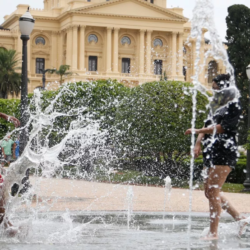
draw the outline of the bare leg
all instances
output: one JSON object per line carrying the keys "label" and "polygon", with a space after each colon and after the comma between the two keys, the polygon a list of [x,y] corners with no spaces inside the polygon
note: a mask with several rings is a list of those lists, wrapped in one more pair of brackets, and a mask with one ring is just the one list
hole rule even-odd
{"label": "bare leg", "polygon": [[[4,202],[2,196],[0,199],[0,224],[2,224],[4,217],[5,213]],[[1,189],[0,191],[0,196],[1,194]]]}
{"label": "bare leg", "polygon": [[243,217],[242,218],[238,212],[226,198],[227,197],[225,197],[221,194],[220,193],[222,208],[223,209],[228,213],[237,221],[241,220]]}
{"label": "bare leg", "polygon": [[6,228],[11,227],[13,226],[11,222],[9,221],[7,217],[5,217],[6,210],[5,209],[5,200],[2,193],[2,191],[0,188],[0,198],[1,196],[0,201],[0,224],[4,223],[4,227]]}
{"label": "bare leg", "polygon": [[[208,173],[208,177],[205,181],[204,183],[205,189],[205,194],[208,199],[209,199],[210,219],[210,233],[208,237],[208,239],[212,240],[213,239],[218,239],[218,228],[221,211],[222,206],[221,205],[222,201],[220,191],[222,186],[225,182],[226,179],[228,175],[231,171],[231,168],[228,166],[215,166],[214,168],[210,168]],[[232,209],[231,212],[233,211]]]}

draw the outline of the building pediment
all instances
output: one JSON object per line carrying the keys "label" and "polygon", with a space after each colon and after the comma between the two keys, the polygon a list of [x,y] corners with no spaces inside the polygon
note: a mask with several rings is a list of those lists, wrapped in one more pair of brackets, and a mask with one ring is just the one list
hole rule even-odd
{"label": "building pediment", "polygon": [[139,18],[147,18],[166,19],[174,21],[187,22],[188,19],[168,9],[157,6],[146,1],[140,0],[114,0],[110,1],[99,3],[73,10],[71,12],[77,12],[89,14],[106,15],[125,16]]}

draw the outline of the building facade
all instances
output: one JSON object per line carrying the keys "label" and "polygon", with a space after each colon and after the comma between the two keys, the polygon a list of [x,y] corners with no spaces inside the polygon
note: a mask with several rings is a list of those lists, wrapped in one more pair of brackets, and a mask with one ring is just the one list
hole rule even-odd
{"label": "building facade", "polygon": [[[28,76],[30,80],[28,88],[30,92],[42,85],[41,69],[58,68],[62,65],[70,65],[70,71],[75,73],[64,81],[71,81],[103,79],[115,79],[129,86],[135,86],[145,82],[159,80],[164,76],[171,80],[191,81],[191,77],[194,73],[195,47],[195,41],[191,40],[187,43],[187,39],[190,33],[191,25],[182,13],[184,9],[176,8],[166,8],[167,4],[166,0],[62,0],[44,0],[44,9],[40,10],[30,8],[30,11],[36,22],[28,44]],[[21,59],[22,43],[20,38],[19,19],[26,11],[28,6],[20,4],[12,14],[4,17],[5,20],[0,31],[0,47],[17,50]],[[224,68],[222,62],[217,62],[212,58],[206,58],[206,66],[200,76],[200,82],[206,86],[210,85],[213,75],[224,72]],[[52,74],[46,76],[46,83],[49,88],[58,88],[59,76]],[[201,61],[210,45],[204,40],[201,46]]]}

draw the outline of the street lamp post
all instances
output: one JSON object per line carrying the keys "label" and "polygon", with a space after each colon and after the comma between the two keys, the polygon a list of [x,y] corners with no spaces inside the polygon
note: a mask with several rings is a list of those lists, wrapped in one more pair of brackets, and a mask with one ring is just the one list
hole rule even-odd
{"label": "street lamp post", "polygon": [[[23,43],[22,54],[22,72],[21,93],[21,127],[25,127],[29,117],[27,110],[28,106],[28,89],[27,82],[28,84],[27,67],[28,60],[27,57],[27,44],[30,37],[29,37],[33,29],[35,21],[31,15],[28,8],[27,12],[19,19],[19,24],[21,35],[21,39]],[[20,136],[20,155],[23,152],[28,140],[28,128],[24,128],[26,129],[22,129]]]}
{"label": "street lamp post", "polygon": [[52,74],[57,70],[55,69],[49,69],[43,70],[45,69],[40,69],[40,71],[42,74],[43,89],[44,91],[45,89],[46,79],[45,74],[48,72]]}
{"label": "street lamp post", "polygon": [[[250,192],[250,149],[247,149],[247,165],[246,169],[247,167],[246,179],[243,185],[244,185],[245,189],[242,191],[245,191]],[[248,132],[250,128],[250,83],[249,86],[249,96],[248,113]],[[248,65],[246,69],[246,71],[249,81],[250,79],[250,65]]]}

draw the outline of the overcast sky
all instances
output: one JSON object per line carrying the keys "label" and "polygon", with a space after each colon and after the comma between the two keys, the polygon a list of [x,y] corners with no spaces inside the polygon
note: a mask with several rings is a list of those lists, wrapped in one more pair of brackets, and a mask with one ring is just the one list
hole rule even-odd
{"label": "overcast sky", "polygon": [[[215,5],[215,21],[217,29],[218,30],[223,41],[225,41],[226,31],[226,24],[225,19],[227,15],[227,8],[232,5],[237,4],[243,4],[249,7],[250,9],[250,0],[213,0],[213,1]],[[43,8],[43,0],[10,0],[6,2],[4,1],[6,0],[0,0],[0,24],[4,22],[3,16],[8,15],[13,12],[18,4],[28,4],[33,8]],[[175,7],[180,7],[184,9],[184,14],[187,18],[191,18],[192,16],[192,11],[194,7],[195,1],[196,0],[167,0],[167,6],[168,8]]]}

